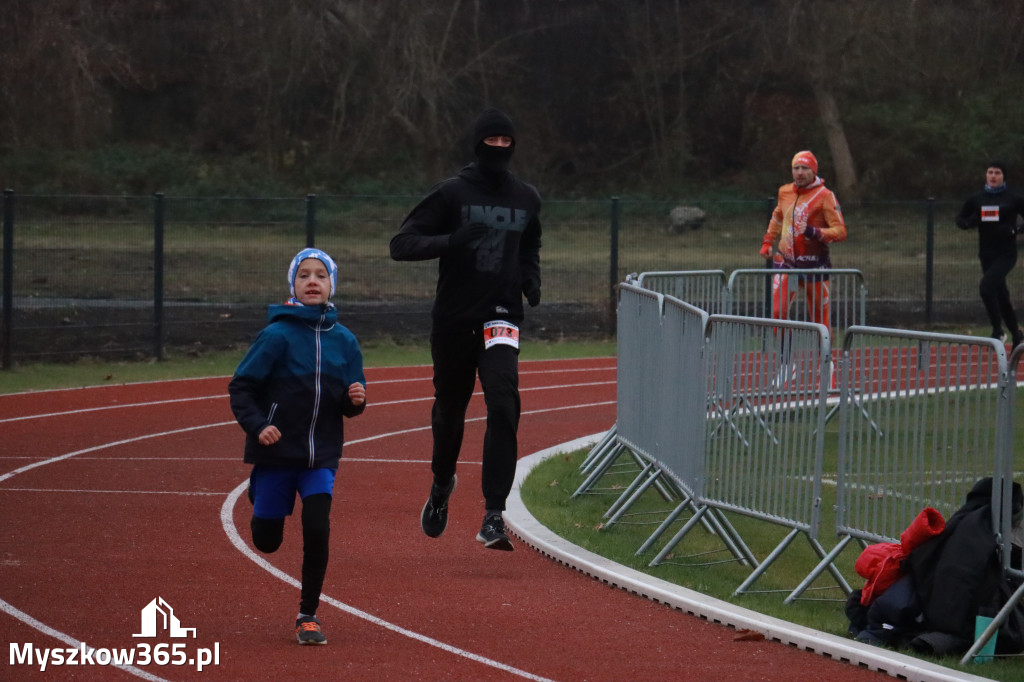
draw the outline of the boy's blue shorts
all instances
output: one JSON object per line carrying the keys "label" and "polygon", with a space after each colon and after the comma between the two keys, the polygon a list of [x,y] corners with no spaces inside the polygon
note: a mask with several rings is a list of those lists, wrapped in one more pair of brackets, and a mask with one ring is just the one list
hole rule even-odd
{"label": "boy's blue shorts", "polygon": [[254,506],[254,516],[266,519],[274,519],[283,518],[292,514],[294,508],[296,492],[303,499],[312,494],[324,493],[332,494],[337,468],[294,469],[263,466],[254,466],[250,478],[250,491]]}

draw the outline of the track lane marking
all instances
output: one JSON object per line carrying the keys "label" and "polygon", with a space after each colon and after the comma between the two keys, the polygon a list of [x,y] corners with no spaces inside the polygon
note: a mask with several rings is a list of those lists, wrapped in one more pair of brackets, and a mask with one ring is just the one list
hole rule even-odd
{"label": "track lane marking", "polygon": [[[227,393],[212,395],[136,403],[129,403],[77,409],[59,412],[45,413],[0,419],[0,424],[6,423],[64,416],[93,412],[132,408],[147,407],[188,402],[193,402],[225,399],[229,397]],[[597,386],[615,384],[616,380],[606,381],[589,382],[533,387],[520,387],[520,392],[526,392],[546,390],[556,390]],[[374,403],[367,403],[367,408],[421,402],[433,400],[433,396],[426,396],[418,398],[399,399]],[[482,396],[482,391],[472,393],[473,397]],[[384,382],[374,382],[375,385]]]}
{"label": "track lane marking", "polygon": [[[340,610],[377,626],[444,651],[523,678],[540,682],[554,682],[554,681],[454,646],[420,633],[390,622],[322,593],[321,600]],[[233,513],[235,503],[248,487],[248,478],[235,488],[222,505],[220,516],[222,527],[231,542],[241,554],[275,577],[296,588],[301,590],[301,582],[278,568],[248,547],[238,532],[234,524]]]}
{"label": "track lane marking", "polygon": [[[156,384],[169,384],[191,382],[202,382],[223,380],[228,381],[232,378],[229,374],[209,377],[197,377],[181,379],[164,379],[86,386],[18,391],[10,393],[0,394],[0,398],[11,396],[22,396],[38,394],[77,391],[90,391]],[[608,356],[589,359],[594,360],[606,360],[612,364],[587,367],[537,370],[521,369],[519,374],[543,374],[615,370],[617,366],[617,357]],[[421,377],[414,377],[390,379],[376,379],[373,383],[398,383],[424,381],[430,381],[432,377],[428,374]],[[371,367],[366,370],[375,373],[389,370],[418,369],[431,369],[431,364],[400,367]],[[564,361],[559,359],[523,361],[519,366],[550,362],[559,362]]]}
{"label": "track lane marking", "polygon": [[[43,623],[0,598],[0,610],[42,633],[66,644],[73,648],[77,649],[83,646],[90,651],[95,651],[95,647],[90,647],[83,641],[78,640]],[[100,667],[113,667],[151,682],[168,682],[165,678],[159,677],[132,665],[118,664],[112,662],[105,666]]]}
{"label": "track lane marking", "polygon": [[[554,681],[459,648],[391,623],[339,601],[323,594],[322,601],[378,626],[445,651],[535,682],[550,682]],[[80,455],[145,440],[212,428],[235,425],[235,420],[194,426],[114,441],[53,457],[21,467],[0,476],[0,483],[19,474],[48,464],[60,462]],[[235,502],[247,486],[247,478],[229,494],[221,508],[221,518],[222,526],[231,541],[242,553],[276,577],[293,586],[302,587],[298,580],[278,569],[248,548],[234,527],[232,512]],[[78,646],[78,641],[19,610],[0,598],[0,610],[44,633],[61,641]],[[530,415],[614,404],[615,400],[525,411],[521,415]],[[395,435],[429,430],[430,426],[379,434],[349,441],[347,445],[377,440]],[[167,682],[163,679],[133,666],[116,666],[126,672],[154,682]],[[475,417],[465,421],[483,421],[487,417]],[[91,411],[91,408],[65,413],[70,414]],[[379,461],[368,457],[361,461]],[[225,513],[230,520],[225,522]]]}
{"label": "track lane marking", "polygon": [[222,422],[211,424],[194,426],[152,434],[143,435],[102,444],[76,451],[53,457],[18,468],[0,476],[0,483],[17,475],[38,467],[72,458],[78,455],[93,452],[112,447],[129,444],[149,439],[190,432],[198,430],[223,426],[237,423],[233,420],[229,422]]}

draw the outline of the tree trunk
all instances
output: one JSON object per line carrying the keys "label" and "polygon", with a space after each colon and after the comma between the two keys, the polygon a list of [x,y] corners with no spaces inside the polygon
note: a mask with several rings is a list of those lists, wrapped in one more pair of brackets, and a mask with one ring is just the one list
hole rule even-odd
{"label": "tree trunk", "polygon": [[841,120],[837,103],[831,92],[819,84],[813,88],[833,161],[836,181],[835,188],[840,199],[851,201],[859,199],[859,186],[855,164]]}

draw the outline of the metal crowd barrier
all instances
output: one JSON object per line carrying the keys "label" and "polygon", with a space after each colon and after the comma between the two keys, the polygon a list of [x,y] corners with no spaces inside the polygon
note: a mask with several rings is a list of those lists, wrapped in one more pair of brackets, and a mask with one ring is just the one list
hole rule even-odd
{"label": "metal crowd barrier", "polygon": [[[817,538],[820,521],[821,475],[828,379],[832,357],[828,330],[821,324],[721,315],[709,317],[705,359],[706,410],[704,416],[707,436],[702,476],[703,492],[696,500],[697,511],[650,563],[658,565],[706,513],[714,511],[718,523],[725,525],[728,535],[721,537],[738,560],[757,566],[734,593],[745,593],[801,534],[805,536],[820,559],[827,554]],[[740,536],[725,521],[724,512],[732,512],[791,529],[782,540],[759,565]],[[838,570],[829,569],[839,586],[848,592],[849,586]]]}
{"label": "metal crowd barrier", "polygon": [[[962,505],[967,493],[980,478],[989,477],[1012,484],[1011,460],[1012,418],[1008,396],[1011,392],[1005,348],[997,340],[968,336],[854,326],[849,329],[840,360],[840,426],[836,475],[836,532],[840,541],[803,582],[808,585],[856,539],[862,547],[875,542],[898,542],[902,532],[925,506],[937,509],[946,519]],[[1010,527],[1002,528],[994,516],[993,531],[1008,544]],[[1001,509],[1004,501],[998,495],[993,501],[994,509]]]}
{"label": "metal crowd barrier", "polygon": [[624,472],[634,477],[605,515],[612,526],[648,488],[655,484],[664,498],[688,497],[690,493],[680,488],[680,481],[691,480],[703,457],[702,397],[698,394],[679,390],[681,386],[699,384],[701,380],[701,356],[707,313],[693,306],[627,282],[619,286],[618,327],[620,338],[619,362],[631,370],[618,376],[617,423],[592,450],[582,468],[589,475],[574,495],[593,491],[595,482],[609,472],[624,451],[636,457],[635,465]]}
{"label": "metal crowd barrier", "polygon": [[721,270],[706,270],[704,271],[671,271],[645,272],[636,277],[637,286],[669,296],[692,305],[710,314],[721,314],[728,313],[728,284],[725,272]]}
{"label": "metal crowd barrier", "polygon": [[[827,570],[847,593],[851,590],[834,562],[851,543],[894,542],[924,507],[931,506],[947,517],[956,511],[979,478],[993,477],[992,523],[1007,577],[1024,581],[1024,571],[1010,566],[1014,423],[1018,372],[1024,345],[1009,356],[999,341],[977,337],[870,327],[863,325],[865,288],[859,271],[830,271],[833,326],[844,341],[833,373],[830,331],[821,324],[757,316],[770,311],[770,270],[734,271],[726,292],[733,315],[712,315],[663,291],[687,292],[689,287],[705,300],[713,300],[703,282],[717,280],[718,273],[644,273],[619,287],[619,384],[617,422],[587,456],[582,468],[591,474],[576,494],[586,493],[623,452],[631,453],[633,481],[608,513],[614,520],[654,483],[664,497],[679,502],[637,553],[648,551],[687,508],[694,513],[651,563],[656,565],[698,522],[719,536],[738,562],[757,567],[735,592],[742,593],[780,556],[797,535],[805,534],[821,561],[785,601],[792,602]],[[759,564],[723,513],[733,512],[790,528],[787,537]],[[839,440],[834,472],[822,456],[826,398],[833,382],[838,382]],[[827,554],[818,541],[822,493],[825,485],[835,486],[837,544]],[[1007,602],[962,660],[971,660],[1024,596],[1024,585]],[[699,370],[686,358],[703,357]]]}
{"label": "metal crowd barrier", "polygon": [[1024,597],[1024,570],[1008,565],[1012,554],[1011,550],[1013,530],[1008,525],[1012,518],[1012,484],[1016,461],[1014,455],[1016,401],[1019,388],[1021,359],[1024,355],[1024,345],[1014,348],[1008,361],[1010,375],[1008,382],[1010,389],[1007,396],[1008,427],[1002,432],[1001,444],[1006,453],[1005,461],[1001,467],[1001,486],[993,486],[993,494],[999,489],[1001,504],[997,507],[993,499],[993,511],[998,509],[999,517],[994,519],[994,525],[999,533],[1004,573],[1008,577],[1020,584],[961,659],[961,663],[965,664],[973,659],[1004,623],[1012,611]]}
{"label": "metal crowd barrier", "polygon": [[839,347],[846,329],[854,325],[866,325],[866,311],[867,289],[862,272],[854,269],[817,269],[795,270],[759,269],[738,269],[730,274],[726,288],[728,299],[728,312],[734,315],[765,318],[773,318],[772,307],[773,287],[780,285],[779,277],[787,277],[789,305],[785,307],[786,314],[781,316],[787,319],[813,321],[809,309],[821,304],[807,293],[806,283],[815,279],[828,281],[830,315],[828,325],[835,334],[833,347]]}

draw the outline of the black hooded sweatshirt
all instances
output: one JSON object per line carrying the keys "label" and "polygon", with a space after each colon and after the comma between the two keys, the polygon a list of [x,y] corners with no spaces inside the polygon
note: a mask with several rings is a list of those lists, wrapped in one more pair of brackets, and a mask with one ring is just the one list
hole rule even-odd
{"label": "black hooded sweatshirt", "polygon": [[975,228],[979,230],[979,256],[991,256],[1017,252],[1016,235],[1018,216],[1024,216],[1024,198],[1007,189],[1005,185],[997,192],[982,191],[969,198],[964,204],[955,221],[958,227],[965,230]]}
{"label": "black hooded sweatshirt", "polygon": [[[504,320],[518,325],[523,319],[523,292],[540,288],[539,250],[541,245],[540,196],[535,187],[518,179],[510,171],[484,172],[475,161],[462,169],[456,176],[441,182],[411,211],[390,243],[390,255],[396,261],[414,261],[439,258],[439,273],[432,315],[435,328],[468,328],[494,320]],[[457,230],[472,225],[486,225],[488,229],[464,248],[449,247],[449,236]]]}

